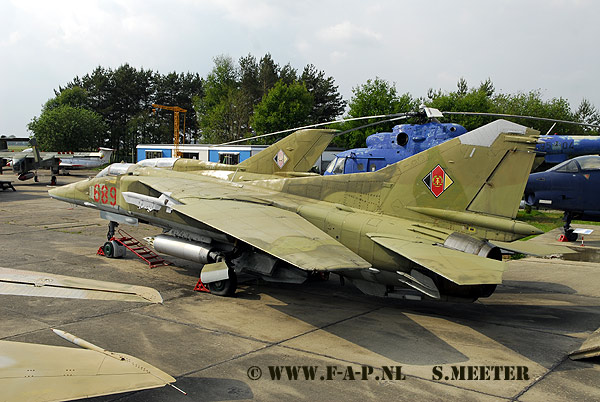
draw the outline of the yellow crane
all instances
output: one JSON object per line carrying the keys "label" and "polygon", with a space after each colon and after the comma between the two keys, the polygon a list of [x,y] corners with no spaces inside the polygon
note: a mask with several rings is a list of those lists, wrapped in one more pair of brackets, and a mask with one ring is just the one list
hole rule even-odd
{"label": "yellow crane", "polygon": [[156,104],[152,104],[152,107],[155,107],[154,111],[155,113],[157,108],[173,111],[174,113],[174,153],[176,157],[181,157],[182,153],[179,149],[179,113],[184,113],[183,126],[183,130],[184,134],[182,140],[183,144],[185,137],[185,114],[187,110],[177,106],[167,106]]}

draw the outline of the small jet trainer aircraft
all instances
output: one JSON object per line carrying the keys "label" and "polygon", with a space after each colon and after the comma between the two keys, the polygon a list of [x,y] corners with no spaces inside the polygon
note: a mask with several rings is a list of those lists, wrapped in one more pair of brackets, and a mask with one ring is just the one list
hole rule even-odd
{"label": "small jet trainer aircraft", "polygon": [[[94,178],[49,190],[51,198],[96,209],[112,223],[148,223],[164,229],[164,233],[155,237],[154,246],[157,251],[204,264],[200,278],[216,295],[233,295],[237,285],[236,275],[242,271],[270,281],[301,283],[313,272],[333,272],[348,279],[365,293],[380,296],[401,296],[399,288],[414,289],[419,296],[440,300],[473,300],[491,295],[502,279],[501,249],[541,255],[563,251],[555,247],[544,247],[514,240],[542,232],[528,224],[514,220],[534,157],[537,131],[503,120],[499,120],[373,173],[324,177],[275,178],[242,182],[218,179],[200,174],[137,166],[112,165]],[[291,152],[281,148],[278,157],[269,157],[272,171],[276,171]]]}
{"label": "small jet trainer aircraft", "polygon": [[565,237],[570,241],[577,241],[577,235],[570,226],[572,219],[582,219],[594,221],[600,221],[600,205],[598,201],[600,194],[600,156],[591,155],[589,156],[581,156],[564,162],[546,171],[531,174],[528,180],[524,197],[526,205],[564,211],[564,229]]}
{"label": "small jet trainer aircraft", "polygon": [[[445,114],[495,115],[486,113],[475,113],[441,112],[436,109],[423,106],[418,112],[406,113],[407,117],[417,117],[430,120],[423,124],[403,124],[394,126],[391,132],[376,133],[367,137],[366,142],[367,147],[348,150],[337,154],[335,159],[329,165],[324,174],[328,175],[374,171],[428,149],[465,133],[466,129],[458,124],[450,123],[441,123],[436,119],[444,117]],[[573,156],[600,153],[600,136],[541,135],[535,149],[538,156],[534,167],[542,163],[554,164],[559,163]],[[509,115],[515,117],[538,119],[525,116]]]}
{"label": "small jet trainer aircraft", "polygon": [[63,172],[67,170],[82,169],[88,169],[98,167],[110,163],[110,158],[114,150],[110,148],[100,147],[97,152],[57,152],[60,159],[59,168],[63,170]]}
{"label": "small jet trainer aircraft", "polygon": [[59,173],[59,170],[91,168],[100,166],[109,162],[113,150],[109,148],[99,148],[99,152],[40,152],[35,137],[29,140],[33,148],[18,152],[8,152],[6,145],[6,141],[13,141],[14,139],[9,138],[0,140],[0,159],[9,160],[12,167],[13,172],[18,175],[18,179],[22,181],[28,180],[32,178],[37,182],[38,181],[37,170],[42,169],[49,169],[51,172],[51,184],[56,185],[56,177]]}

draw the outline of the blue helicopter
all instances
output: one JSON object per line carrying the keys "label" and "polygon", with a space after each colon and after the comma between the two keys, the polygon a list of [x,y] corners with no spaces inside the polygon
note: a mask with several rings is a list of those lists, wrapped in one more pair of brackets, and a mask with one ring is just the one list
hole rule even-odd
{"label": "blue helicopter", "polygon": [[[476,115],[500,117],[514,117],[574,124],[578,123],[526,116],[468,112],[441,112],[437,109],[421,106],[420,111],[406,114],[410,117],[418,116],[422,118],[429,118],[429,122],[422,124],[403,124],[394,126],[391,132],[376,133],[366,138],[367,147],[348,150],[337,154],[335,159],[328,166],[323,175],[355,173],[374,171],[418,153],[422,151],[463,134],[467,131],[463,126],[452,123],[441,123],[437,120],[447,114]],[[583,136],[543,135],[539,139],[536,149],[539,157],[535,166],[539,166],[541,163],[556,164],[564,161],[573,156],[600,153],[600,137]]]}
{"label": "blue helicopter", "polygon": [[544,208],[564,211],[564,234],[568,241],[577,241],[577,235],[570,226],[572,219],[582,219],[594,221],[600,221],[600,204],[598,200],[600,193],[600,156],[591,155],[587,156],[580,156],[562,163],[546,171],[531,174],[526,185],[524,200],[527,205]]}

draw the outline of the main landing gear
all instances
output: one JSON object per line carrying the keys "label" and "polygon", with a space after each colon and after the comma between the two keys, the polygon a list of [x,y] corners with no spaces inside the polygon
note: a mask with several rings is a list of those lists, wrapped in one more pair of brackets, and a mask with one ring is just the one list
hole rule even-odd
{"label": "main landing gear", "polygon": [[210,292],[215,295],[222,296],[232,296],[235,294],[237,287],[237,277],[236,272],[229,268],[229,277],[230,278],[206,284],[206,286]]}
{"label": "main landing gear", "polygon": [[573,216],[571,212],[565,211],[565,212],[562,219],[565,223],[563,227],[564,235],[567,241],[572,242],[572,241],[576,241],[578,237],[578,233],[574,233],[574,229],[570,226]]}

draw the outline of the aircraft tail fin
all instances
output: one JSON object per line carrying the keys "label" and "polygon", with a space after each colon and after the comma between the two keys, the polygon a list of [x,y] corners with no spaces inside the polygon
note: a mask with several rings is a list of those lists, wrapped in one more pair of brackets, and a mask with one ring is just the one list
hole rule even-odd
{"label": "aircraft tail fin", "polygon": [[306,129],[299,130],[289,135],[255,155],[238,164],[238,167],[252,173],[269,174],[276,174],[294,172],[308,172],[317,161],[331,141],[337,131],[325,129]]}
{"label": "aircraft tail fin", "polygon": [[34,159],[37,165],[38,164],[42,161],[40,154],[38,146],[37,141],[35,138],[31,138],[29,142],[32,147],[32,149],[34,153]]}
{"label": "aircraft tail fin", "polygon": [[110,161],[111,156],[114,150],[115,149],[109,148],[100,147],[99,150],[100,151],[102,155],[100,159],[101,162],[105,163],[109,163]]}
{"label": "aircraft tail fin", "polygon": [[461,213],[469,212],[514,219],[535,157],[534,151],[539,132],[518,124],[503,120],[498,120],[454,139],[383,169],[378,173],[394,184],[389,195],[381,206],[382,212],[392,214],[401,206],[420,213],[435,214],[437,210],[448,211],[448,217],[454,211]]}

